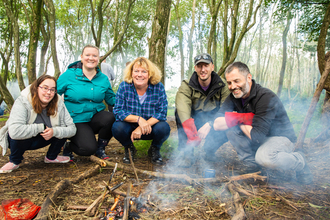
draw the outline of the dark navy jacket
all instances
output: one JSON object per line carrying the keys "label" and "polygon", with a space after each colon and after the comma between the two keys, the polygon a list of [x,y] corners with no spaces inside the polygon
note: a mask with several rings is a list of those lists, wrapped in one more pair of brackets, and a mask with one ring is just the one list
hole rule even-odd
{"label": "dark navy jacket", "polygon": [[284,136],[288,138],[292,142],[296,142],[297,139],[292,125],[290,121],[286,111],[281,101],[276,94],[269,89],[263,87],[252,80],[252,85],[249,97],[245,101],[243,106],[241,98],[237,99],[231,94],[227,97],[216,117],[224,117],[225,112],[231,112],[235,111],[239,113],[247,113],[251,112],[255,114],[252,125],[251,135],[252,143],[259,146],[264,143],[267,137],[276,136]]}

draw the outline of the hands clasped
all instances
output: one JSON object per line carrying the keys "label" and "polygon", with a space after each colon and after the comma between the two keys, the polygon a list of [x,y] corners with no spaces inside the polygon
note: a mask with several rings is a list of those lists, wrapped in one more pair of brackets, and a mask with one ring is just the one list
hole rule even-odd
{"label": "hands clasped", "polygon": [[132,132],[131,137],[132,143],[134,140],[135,139],[141,139],[142,134],[143,135],[147,135],[151,133],[152,129],[151,125],[147,122],[144,118],[140,117],[138,122],[139,126],[140,127],[138,127]]}
{"label": "hands clasped", "polygon": [[46,127],[46,129],[40,134],[46,141],[50,140],[53,136],[53,129],[51,128]]}

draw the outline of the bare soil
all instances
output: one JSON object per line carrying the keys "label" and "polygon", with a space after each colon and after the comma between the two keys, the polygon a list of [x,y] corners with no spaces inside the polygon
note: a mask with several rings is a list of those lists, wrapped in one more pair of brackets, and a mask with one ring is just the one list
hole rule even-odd
{"label": "bare soil", "polygon": [[[209,184],[197,184],[190,185],[179,179],[166,180],[139,174],[140,185],[132,187],[131,196],[139,195],[143,198],[150,197],[150,202],[155,205],[146,213],[140,213],[141,219],[231,219],[237,212],[237,204],[241,204],[244,209],[247,219],[330,219],[330,169],[329,142],[315,144],[310,140],[306,140],[305,144],[306,156],[311,170],[314,175],[314,184],[307,186],[301,185],[296,181],[294,172],[267,172],[268,177],[266,181],[256,181],[252,179],[231,182],[239,194],[239,200],[234,201],[232,195],[227,188],[229,182]],[[0,174],[0,201],[8,199],[27,198],[36,204],[41,206],[47,196],[61,180],[74,178],[95,166],[88,157],[76,156],[75,163],[61,164],[45,164],[43,160],[48,147],[37,150],[29,151],[24,154],[25,159],[18,170],[8,174]],[[84,211],[71,209],[71,206],[78,205],[89,206],[104,190],[106,184],[114,167],[101,168],[98,174],[72,185],[59,195],[50,210],[48,219],[95,219],[84,215]],[[232,146],[228,142],[218,150],[216,154],[219,158],[219,162],[205,165],[203,161],[201,151],[196,150],[196,164],[190,168],[178,168],[173,159],[167,159],[167,164],[163,166],[153,166],[145,155],[140,154],[135,164],[136,168],[167,173],[186,174],[193,178],[201,178],[204,167],[216,169],[216,177],[229,177],[237,174],[241,165]],[[124,150],[120,143],[113,138],[110,142],[106,150],[112,162],[122,163]],[[128,180],[135,182],[135,173],[122,170],[118,170],[110,184],[111,187]],[[113,206],[113,197],[109,195],[101,205],[106,207]],[[172,137],[177,136],[175,123],[172,118],[168,121],[172,129]],[[8,163],[8,154],[4,157],[0,156],[0,165]],[[118,189],[126,193],[126,183]],[[101,214],[105,210],[100,208]]]}

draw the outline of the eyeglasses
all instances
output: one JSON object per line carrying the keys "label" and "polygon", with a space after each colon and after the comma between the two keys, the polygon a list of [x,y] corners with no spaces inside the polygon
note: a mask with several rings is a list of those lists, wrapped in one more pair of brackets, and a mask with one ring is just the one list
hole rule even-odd
{"label": "eyeglasses", "polygon": [[211,56],[210,56],[206,54],[202,54],[204,55],[199,55],[195,57],[195,63],[202,59],[211,61],[213,63]]}
{"label": "eyeglasses", "polygon": [[43,92],[44,92],[48,93],[46,92],[51,91],[49,92],[53,94],[56,93],[56,89],[54,88],[48,89],[50,88],[46,87],[39,86],[39,88],[41,88]]}

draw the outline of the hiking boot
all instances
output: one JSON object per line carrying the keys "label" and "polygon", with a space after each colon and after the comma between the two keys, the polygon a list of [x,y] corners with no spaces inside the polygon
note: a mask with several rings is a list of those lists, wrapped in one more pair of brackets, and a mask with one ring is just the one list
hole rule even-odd
{"label": "hiking boot", "polygon": [[153,145],[151,145],[148,151],[148,156],[151,158],[151,162],[156,165],[163,165],[164,163],[163,159],[162,158],[160,153],[160,149],[157,147]]}
{"label": "hiking boot", "polygon": [[258,164],[250,163],[251,162],[245,163],[247,162],[242,161],[242,163],[238,168],[237,173],[240,175],[251,173],[254,173],[262,170],[262,169]]}
{"label": "hiking boot", "polygon": [[18,168],[19,168],[19,165],[15,165],[14,163],[10,162],[6,163],[0,170],[0,173],[9,173]]}
{"label": "hiking boot", "polygon": [[53,160],[48,159],[47,156],[45,156],[44,161],[46,163],[66,163],[70,162],[70,157],[66,156],[57,156],[57,158]]}
{"label": "hiking boot", "polygon": [[109,159],[109,156],[105,154],[105,148],[107,145],[109,141],[110,140],[100,139],[99,137],[98,142],[98,148],[96,152],[95,151],[95,156],[97,156],[99,158],[104,160]]}
{"label": "hiking boot", "polygon": [[130,149],[132,160],[134,160],[135,159],[136,149],[134,145],[132,144],[131,144],[127,146],[124,146],[125,150],[125,155],[123,159],[123,163],[130,164],[129,154],[128,149]]}
{"label": "hiking boot", "polygon": [[304,185],[308,185],[312,184],[313,180],[313,176],[310,170],[305,157],[304,153],[300,151],[296,151],[303,157],[305,164],[305,165],[303,169],[299,171],[296,171],[296,178],[299,183]]}
{"label": "hiking boot", "polygon": [[184,168],[188,168],[192,166],[195,162],[194,152],[194,148],[185,148],[184,150],[183,148],[179,155],[176,159],[178,163],[178,166]]}
{"label": "hiking boot", "polygon": [[70,161],[68,162],[72,162],[74,161],[74,157],[72,152],[69,147],[70,142],[66,142],[64,145],[63,149],[63,153],[62,155],[70,158]]}

